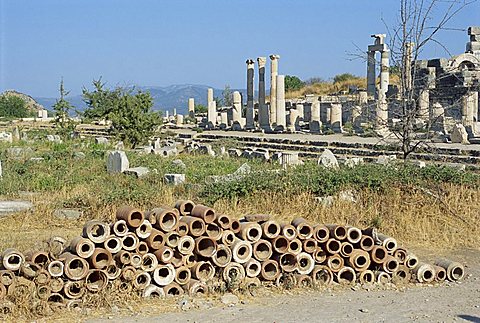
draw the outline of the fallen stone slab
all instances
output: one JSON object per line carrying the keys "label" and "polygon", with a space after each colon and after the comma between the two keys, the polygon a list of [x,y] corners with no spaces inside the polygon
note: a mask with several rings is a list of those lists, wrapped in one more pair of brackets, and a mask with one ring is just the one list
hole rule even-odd
{"label": "fallen stone slab", "polygon": [[83,214],[83,212],[78,210],[72,209],[58,209],[54,211],[54,216],[60,219],[75,220],[80,218]]}
{"label": "fallen stone slab", "polygon": [[331,150],[327,149],[325,149],[323,153],[321,155],[318,161],[318,165],[322,165],[323,166],[326,168],[337,168],[339,167],[337,159]]}
{"label": "fallen stone slab", "polygon": [[179,185],[185,183],[185,174],[165,174],[164,177],[164,181],[168,184]]}
{"label": "fallen stone slab", "polygon": [[125,152],[120,150],[115,150],[117,151],[110,151],[108,154],[107,161],[107,165],[106,165],[108,174],[109,173],[121,173],[128,169],[130,167],[129,165],[129,161],[127,157]]}
{"label": "fallen stone slab", "polygon": [[133,167],[135,168],[130,168],[126,169],[123,173],[128,175],[132,175],[136,177],[136,178],[140,178],[145,176],[150,172],[148,168],[146,167]]}
{"label": "fallen stone slab", "polygon": [[182,160],[178,159],[174,160],[173,159],[172,164],[173,166],[178,167],[182,169],[186,169],[186,165]]}
{"label": "fallen stone slab", "polygon": [[32,209],[33,208],[33,204],[31,202],[27,201],[0,201],[0,216],[2,216],[13,213],[20,212]]}

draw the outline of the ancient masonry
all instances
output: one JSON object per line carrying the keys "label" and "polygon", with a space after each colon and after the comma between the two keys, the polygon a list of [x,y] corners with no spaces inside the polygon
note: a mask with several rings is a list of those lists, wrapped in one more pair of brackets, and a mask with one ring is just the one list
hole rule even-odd
{"label": "ancient masonry", "polygon": [[[367,55],[367,89],[352,88],[348,93],[321,96],[307,95],[302,99],[285,100],[285,76],[279,73],[279,55],[270,55],[270,90],[267,94],[266,76],[267,57],[246,60],[246,99],[238,92],[233,93],[232,107],[217,107],[213,97],[213,89],[208,89],[207,118],[195,115],[194,99],[189,99],[188,106],[189,116],[196,117],[199,124],[208,129],[226,129],[271,132],[300,132],[318,134],[325,132],[343,133],[345,124],[350,124],[356,133],[361,133],[371,125],[381,135],[388,134],[401,120],[399,86],[390,84],[390,49],[386,45],[386,34],[373,34],[374,43],[368,46]],[[465,52],[447,59],[412,60],[415,43],[406,43],[404,64],[407,72],[405,87],[413,90],[416,110],[415,124],[429,131],[434,139],[445,142],[480,143],[479,103],[480,75],[480,27],[469,27],[468,31],[469,39]],[[183,118],[172,118],[177,125],[182,126]],[[255,65],[257,65],[258,83],[255,82]],[[253,96],[258,85],[258,99]]]}

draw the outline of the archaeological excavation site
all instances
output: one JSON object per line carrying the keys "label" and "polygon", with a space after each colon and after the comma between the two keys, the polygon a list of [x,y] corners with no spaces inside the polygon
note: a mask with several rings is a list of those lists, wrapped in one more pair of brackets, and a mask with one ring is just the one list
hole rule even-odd
{"label": "archaeological excavation site", "polygon": [[172,2],[116,2],[115,8],[103,1],[61,5],[55,0],[45,0],[45,4],[0,2],[2,34],[0,48],[0,320],[8,322],[440,322],[480,322],[480,26],[480,1],[405,0],[324,2],[290,1],[242,3],[178,1]]}

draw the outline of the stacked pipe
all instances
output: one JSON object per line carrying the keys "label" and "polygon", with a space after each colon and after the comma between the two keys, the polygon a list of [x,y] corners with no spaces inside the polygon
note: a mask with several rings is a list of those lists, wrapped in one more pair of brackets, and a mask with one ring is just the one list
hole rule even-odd
{"label": "stacked pipe", "polygon": [[416,256],[405,248],[399,247],[395,239],[377,232],[375,228],[360,229],[350,226],[323,224],[312,225],[302,218],[297,218],[289,223],[280,223],[265,215],[249,215],[240,220],[216,212],[212,208],[181,199],[174,207],[160,207],[144,212],[136,208],[127,206],[117,209],[115,223],[107,223],[95,220],[86,223],[81,235],[68,242],[60,238],[53,238],[48,243],[48,251],[31,251],[23,254],[14,249],[6,249],[1,256],[2,266],[0,273],[0,298],[28,295],[58,305],[72,307],[79,306],[83,297],[90,293],[96,293],[111,285],[123,292],[140,292],[144,297],[157,296],[195,295],[206,292],[219,282],[231,287],[242,284],[246,287],[258,286],[266,282],[279,286],[311,286],[321,284],[385,283],[417,281],[423,283],[447,280],[455,281],[464,278],[464,268],[461,264],[443,259],[431,264],[420,262]]}

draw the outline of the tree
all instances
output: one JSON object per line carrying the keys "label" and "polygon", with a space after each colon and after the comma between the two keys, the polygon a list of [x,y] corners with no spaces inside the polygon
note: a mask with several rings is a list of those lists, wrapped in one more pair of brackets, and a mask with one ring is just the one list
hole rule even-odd
{"label": "tree", "polygon": [[31,116],[32,114],[28,109],[25,101],[21,98],[17,96],[11,95],[4,95],[6,94],[0,96],[0,116],[10,118],[23,118]]}
{"label": "tree", "polygon": [[64,83],[62,77],[59,89],[60,97],[52,107],[53,107],[55,119],[54,121],[56,128],[57,133],[67,140],[69,134],[75,129],[75,125],[74,121],[70,118],[70,114],[74,109],[70,102],[65,99],[69,92],[64,89]]}
{"label": "tree", "polygon": [[348,73],[344,73],[342,74],[341,74],[334,76],[333,81],[334,85],[336,83],[344,82],[350,80],[354,80],[358,79],[358,77],[352,74]]}
{"label": "tree", "polygon": [[87,118],[97,118],[110,120],[112,124],[110,130],[113,135],[133,147],[145,142],[153,135],[157,128],[161,123],[161,114],[152,110],[153,104],[153,99],[149,93],[140,91],[135,92],[133,88],[116,87],[115,89],[111,90],[105,88],[105,84],[98,80],[93,80],[94,90],[91,92],[84,88],[83,91],[83,98],[88,107],[83,114]]}
{"label": "tree", "polygon": [[305,85],[303,81],[301,81],[301,79],[296,76],[285,75],[285,91],[293,91],[301,89]]}
{"label": "tree", "polygon": [[[430,118],[428,108],[426,112],[420,109],[422,97],[420,91],[422,86],[427,86],[430,81],[427,75],[422,75],[415,64],[410,63],[417,61],[420,54],[427,45],[434,43],[440,46],[449,54],[445,47],[437,39],[438,34],[445,29],[447,24],[456,14],[474,1],[454,0],[446,2],[441,0],[400,0],[399,23],[391,29],[386,25],[390,39],[390,52],[392,64],[400,79],[398,102],[400,108],[399,113],[393,117],[401,120],[399,127],[392,131],[393,136],[400,142],[404,160],[421,147],[429,148],[429,126],[435,121]],[[419,118],[426,120],[426,131],[420,134],[417,126]],[[433,14],[441,12],[437,19]]]}
{"label": "tree", "polygon": [[195,107],[195,112],[198,113],[207,113],[208,109],[205,105],[200,104],[196,104]]}
{"label": "tree", "polygon": [[224,106],[228,107],[233,106],[233,94],[231,90],[229,85],[225,85],[225,87],[222,93],[223,99],[223,106]]}

